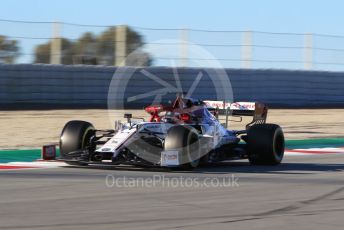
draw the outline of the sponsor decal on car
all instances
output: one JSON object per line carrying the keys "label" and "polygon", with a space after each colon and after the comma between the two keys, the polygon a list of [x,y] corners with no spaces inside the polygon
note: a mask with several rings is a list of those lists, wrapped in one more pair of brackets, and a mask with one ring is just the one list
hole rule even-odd
{"label": "sponsor decal on car", "polygon": [[179,165],[179,152],[177,151],[163,151],[161,154],[161,166],[175,166]]}
{"label": "sponsor decal on car", "polygon": [[233,103],[230,105],[230,109],[233,110],[255,110],[255,103],[253,102],[235,102],[237,103]]}
{"label": "sponsor decal on car", "polygon": [[241,102],[229,103],[225,103],[222,101],[204,101],[205,104],[209,107],[223,109],[229,108],[232,110],[255,110],[255,102]]}

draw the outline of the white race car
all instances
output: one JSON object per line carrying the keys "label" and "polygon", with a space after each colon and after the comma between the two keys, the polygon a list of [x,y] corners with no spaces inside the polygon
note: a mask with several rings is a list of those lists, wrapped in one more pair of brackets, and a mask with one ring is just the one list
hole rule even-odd
{"label": "white race car", "polygon": [[[263,104],[251,102],[226,103],[217,101],[203,101],[178,96],[172,105],[154,105],[144,108],[151,116],[149,121],[139,118],[135,118],[130,114],[125,114],[126,123],[115,121],[115,129],[107,130],[98,130],[89,122],[76,120],[70,121],[63,128],[60,139],[60,158],[70,165],[107,164],[115,165],[124,164],[142,166],[174,167],[188,169],[195,168],[202,164],[207,164],[220,161],[240,159],[248,159],[251,164],[276,165],[282,161],[284,154],[284,136],[281,127],[275,124],[266,124],[268,108]],[[227,129],[229,116],[253,116],[253,121],[247,125],[245,129],[237,131]],[[218,115],[221,111],[225,113],[226,117],[225,123],[221,124]]]}

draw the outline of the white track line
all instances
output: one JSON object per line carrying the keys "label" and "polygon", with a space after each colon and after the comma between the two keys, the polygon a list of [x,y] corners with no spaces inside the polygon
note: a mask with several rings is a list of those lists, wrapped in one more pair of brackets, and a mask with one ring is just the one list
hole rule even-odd
{"label": "white track line", "polygon": [[[30,170],[34,169],[55,168],[67,166],[69,165],[65,163],[60,161],[36,161],[32,162],[12,162],[0,164],[0,168],[2,166],[8,166],[29,167],[27,168],[0,169],[0,171],[9,170]],[[298,149],[285,150],[285,155],[289,156],[308,155],[308,156],[313,155],[335,154],[344,154],[344,147],[339,147],[341,148],[320,148]]]}
{"label": "white track line", "polygon": [[344,154],[344,148],[340,147],[338,148],[328,147],[326,148],[314,148],[302,149],[298,149],[286,150],[285,153],[287,155],[314,155],[331,154]]}
{"label": "white track line", "polygon": [[[29,167],[27,168],[18,168],[21,169],[33,169],[52,168],[56,168],[64,166],[67,166],[67,164],[63,162],[55,161],[36,161],[32,162],[12,162],[0,164],[0,166],[10,166],[17,167],[15,166],[22,167]],[[12,169],[0,169],[0,171],[5,170],[19,170],[15,168]],[[30,168],[31,167],[33,168]]]}

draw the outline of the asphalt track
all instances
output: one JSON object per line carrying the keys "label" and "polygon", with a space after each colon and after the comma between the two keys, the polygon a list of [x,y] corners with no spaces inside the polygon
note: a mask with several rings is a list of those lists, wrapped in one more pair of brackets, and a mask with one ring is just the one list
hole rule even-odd
{"label": "asphalt track", "polygon": [[273,167],[251,166],[245,161],[230,162],[198,169],[192,172],[170,171],[158,169],[142,169],[127,167],[102,167],[80,168],[74,167],[16,170],[0,170],[0,229],[144,229],[339,229],[344,229],[344,154],[317,154],[304,156],[286,156],[283,165]]}

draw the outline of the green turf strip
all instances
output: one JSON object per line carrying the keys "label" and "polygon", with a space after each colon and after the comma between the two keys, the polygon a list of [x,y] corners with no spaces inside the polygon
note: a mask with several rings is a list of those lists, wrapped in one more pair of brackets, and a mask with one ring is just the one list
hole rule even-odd
{"label": "green turf strip", "polygon": [[286,148],[289,149],[300,149],[315,148],[334,147],[344,147],[344,138],[328,138],[324,139],[315,139],[295,140],[287,140],[286,143]]}
{"label": "green turf strip", "polygon": [[[22,162],[31,162],[41,158],[41,149],[28,149],[26,150],[0,150],[0,163],[15,162],[19,161]],[[59,152],[57,149],[57,154],[58,156]]]}
{"label": "green turf strip", "polygon": [[[335,147],[344,147],[344,138],[332,138],[330,139],[316,139],[294,140],[286,140],[286,149],[303,149],[312,148]],[[15,162],[15,161],[26,162],[31,162],[41,158],[41,149],[29,149],[27,150],[0,150],[0,163]],[[59,151],[57,148],[57,155],[59,155]]]}

